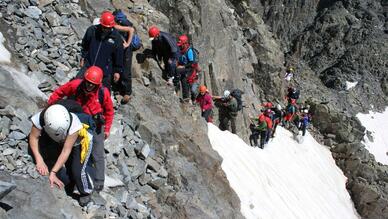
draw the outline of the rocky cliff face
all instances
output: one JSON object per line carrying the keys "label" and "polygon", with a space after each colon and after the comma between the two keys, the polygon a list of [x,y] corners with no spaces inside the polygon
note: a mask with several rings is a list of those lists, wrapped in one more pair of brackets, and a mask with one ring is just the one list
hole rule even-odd
{"label": "rocky cliff face", "polygon": [[[365,130],[353,116],[357,111],[369,109],[371,104],[380,109],[384,106],[387,92],[387,22],[387,4],[382,1],[340,1],[322,0],[306,1],[258,0],[242,1],[227,0],[215,1],[196,0],[182,1],[148,1],[142,0],[133,2],[121,0],[106,1],[86,0],[2,0],[0,4],[1,19],[6,24],[0,27],[8,39],[7,46],[13,52],[14,62],[26,65],[24,74],[7,67],[0,68],[2,82],[14,81],[13,76],[24,77],[34,85],[1,83],[0,106],[1,151],[0,166],[4,171],[30,178],[38,178],[34,171],[34,166],[26,154],[26,138],[30,124],[27,117],[37,111],[45,98],[44,93],[49,94],[56,86],[70,79],[77,71],[80,40],[93,18],[106,9],[120,8],[130,12],[129,16],[137,28],[145,47],[151,46],[147,40],[147,27],[156,23],[162,29],[176,34],[189,33],[194,45],[200,52],[200,63],[203,70],[202,82],[206,84],[214,95],[220,95],[224,89],[239,88],[243,90],[245,107],[238,119],[239,135],[245,139],[248,134],[248,114],[257,113],[257,105],[263,101],[281,101],[285,86],[282,78],[285,66],[292,65],[298,70],[293,83],[302,90],[302,100],[309,102],[315,115],[314,126],[318,130],[316,137],[332,149],[333,155],[349,179],[348,187],[362,218],[383,218],[387,214],[388,190],[387,167],[375,162],[373,156],[368,153],[360,142]],[[229,186],[226,178],[220,167],[221,159],[210,147],[206,134],[206,127],[197,108],[181,105],[173,93],[173,89],[165,85],[158,68],[152,60],[141,65],[135,63],[133,67],[134,94],[131,103],[125,106],[116,105],[116,116],[110,140],[106,143],[107,174],[117,181],[106,188],[102,194],[103,200],[95,198],[95,204],[84,208],[82,214],[86,217],[97,216],[191,218],[241,218],[239,199]],[[351,90],[345,90],[345,81],[358,81],[358,85]],[[15,217],[16,204],[9,203],[13,208],[0,213]],[[24,91],[23,87],[35,87],[34,92]],[[0,180],[9,182],[9,177]]]}
{"label": "rocky cliff face", "polygon": [[[286,65],[296,66],[297,72],[294,83],[302,92],[302,98],[312,104],[315,116],[314,125],[325,136],[319,137],[323,142],[330,147],[337,162],[349,179],[348,187],[355,202],[356,207],[363,218],[384,218],[387,212],[386,206],[387,202],[387,167],[376,162],[361,143],[365,130],[354,116],[355,112],[364,111],[371,108],[383,109],[386,105],[386,80],[388,47],[387,26],[387,7],[385,1],[297,1],[293,2],[281,1],[232,1],[233,5],[242,16],[249,13],[253,13],[262,18],[269,29],[273,32],[275,41],[280,45],[285,58]],[[349,90],[345,87],[347,82],[357,82],[356,87]],[[248,20],[242,19],[245,24],[255,28]]]}

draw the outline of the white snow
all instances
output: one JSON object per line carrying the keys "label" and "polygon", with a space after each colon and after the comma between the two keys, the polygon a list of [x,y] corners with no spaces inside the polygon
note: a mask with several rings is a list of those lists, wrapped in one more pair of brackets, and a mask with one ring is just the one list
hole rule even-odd
{"label": "white snow", "polygon": [[5,48],[3,44],[5,41],[5,39],[2,33],[0,31],[0,62],[10,62],[11,55],[9,51]]}
{"label": "white snow", "polygon": [[357,80],[356,82],[352,82],[346,81],[346,90],[348,90],[356,86],[358,84]]}
{"label": "white snow", "polygon": [[369,152],[375,156],[376,161],[380,162],[388,166],[388,137],[387,133],[388,127],[388,108],[387,108],[383,113],[373,112],[371,111],[367,114],[363,114],[361,113],[357,114],[357,117],[366,129],[371,132],[373,139],[369,140],[367,136],[364,137],[364,141],[366,148]]}
{"label": "white snow", "polygon": [[303,219],[311,219],[315,218],[324,219],[342,219],[359,218],[354,208],[353,203],[345,187],[346,178],[336,165],[329,150],[315,141],[307,132],[303,144],[296,143],[292,138],[292,134],[279,126],[276,136],[263,150],[249,146],[237,136],[227,131],[220,131],[215,125],[208,123],[208,135],[212,146],[223,158],[222,167],[231,186],[240,198],[242,214],[247,218],[276,219],[290,219],[294,218]]}

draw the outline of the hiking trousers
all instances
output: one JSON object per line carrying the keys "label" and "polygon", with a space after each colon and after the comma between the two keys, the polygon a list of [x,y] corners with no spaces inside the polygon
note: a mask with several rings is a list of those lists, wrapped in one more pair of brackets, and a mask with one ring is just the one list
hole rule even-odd
{"label": "hiking trousers", "polygon": [[[95,133],[93,136],[93,144],[94,146],[92,152],[93,163],[94,163],[96,173],[95,174],[95,185],[96,187],[100,187],[104,185],[105,175],[105,160],[104,155],[105,157],[104,140],[104,132],[102,131],[101,132]],[[103,127],[100,129],[103,130]]]}
{"label": "hiking trousers", "polygon": [[[254,130],[251,135],[250,138],[250,140],[251,146],[253,141],[253,146],[259,146],[260,148],[264,148],[265,141],[267,133],[267,132],[265,129],[264,131]],[[260,137],[260,144],[258,144],[258,141]]]}
{"label": "hiking trousers", "polygon": [[228,113],[229,114],[220,116],[220,123],[219,127],[222,131],[227,130],[229,130],[229,122],[231,127],[231,132],[235,134],[236,134],[236,116],[233,116]]}
{"label": "hiking trousers", "polygon": [[162,73],[166,74],[161,76],[165,79],[167,79],[173,77],[176,75],[176,58],[174,57],[165,57],[164,56],[163,61],[165,67],[165,71]]}
{"label": "hiking trousers", "polygon": [[190,92],[190,85],[187,80],[187,76],[190,71],[191,73],[191,69],[181,68],[177,68],[176,71],[176,80],[174,77],[175,84],[174,82],[176,91],[182,90],[182,99],[186,99],[189,98]]}
{"label": "hiking trousers", "polygon": [[206,122],[210,122],[211,124],[213,121],[213,114],[212,109],[209,109],[204,111],[201,113],[201,115],[204,119],[205,117]]}
{"label": "hiking trousers", "polygon": [[132,64],[133,50],[129,47],[125,49],[124,54],[124,66],[123,73],[124,74],[120,75],[120,79],[117,83],[113,83],[112,89],[119,92],[121,96],[122,95],[131,95],[132,93],[132,71],[131,73]]}
{"label": "hiking trousers", "polygon": [[[65,189],[68,195],[72,195],[75,184],[81,195],[86,195],[90,194],[93,190],[93,184],[92,180],[94,177],[95,171],[90,160],[91,152],[93,148],[93,143],[90,144],[86,155],[85,161],[81,164],[81,145],[77,141],[74,147],[73,147],[68,159],[65,164],[65,167],[63,167],[57,172],[57,176],[65,185]],[[50,171],[55,164],[63,148],[63,144],[53,141],[47,134],[43,133],[39,140],[39,151],[42,156],[45,163]],[[29,152],[32,156],[32,152],[30,149]]]}

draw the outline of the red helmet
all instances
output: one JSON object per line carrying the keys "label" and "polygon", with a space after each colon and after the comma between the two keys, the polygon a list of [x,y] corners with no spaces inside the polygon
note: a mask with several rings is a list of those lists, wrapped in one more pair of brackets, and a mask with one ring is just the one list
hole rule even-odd
{"label": "red helmet", "polygon": [[267,102],[262,105],[267,108],[272,108],[273,106],[274,105],[270,102]]}
{"label": "red helmet", "polygon": [[153,38],[158,37],[160,34],[160,30],[155,26],[151,26],[153,27],[150,27],[148,32],[149,34],[150,39],[153,40]]}
{"label": "red helmet", "polygon": [[202,94],[203,93],[207,91],[207,89],[205,85],[201,85],[199,88],[199,90]]}
{"label": "red helmet", "polygon": [[183,44],[188,44],[189,42],[189,37],[188,39],[187,35],[183,35],[179,36],[179,37],[177,45],[180,46],[185,45]]}
{"label": "red helmet", "polygon": [[98,85],[100,85],[102,82],[103,76],[103,72],[101,68],[97,66],[90,66],[86,71],[84,77],[84,79],[91,83]]}
{"label": "red helmet", "polygon": [[110,12],[108,11],[104,11],[106,12],[103,12],[100,18],[100,24],[105,27],[110,28],[114,27],[115,23],[115,22],[114,18],[115,19],[114,15]]}

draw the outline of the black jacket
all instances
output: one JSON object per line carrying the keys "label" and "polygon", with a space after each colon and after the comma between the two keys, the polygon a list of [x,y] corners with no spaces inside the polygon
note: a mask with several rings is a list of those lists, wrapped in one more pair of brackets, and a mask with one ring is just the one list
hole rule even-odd
{"label": "black jacket", "polygon": [[178,58],[179,56],[179,49],[177,45],[176,39],[171,34],[164,32],[160,32],[160,36],[159,36],[153,40],[152,41],[152,51],[154,55],[158,58],[158,60],[173,58]]}
{"label": "black jacket", "polygon": [[86,66],[90,66],[94,65],[98,66],[102,68],[104,72],[104,78],[109,77],[114,73],[118,73],[122,74],[123,70],[123,42],[121,37],[117,30],[112,27],[112,31],[106,34],[103,33],[101,25],[93,25],[88,28],[83,38],[82,43],[81,57],[85,59]]}

